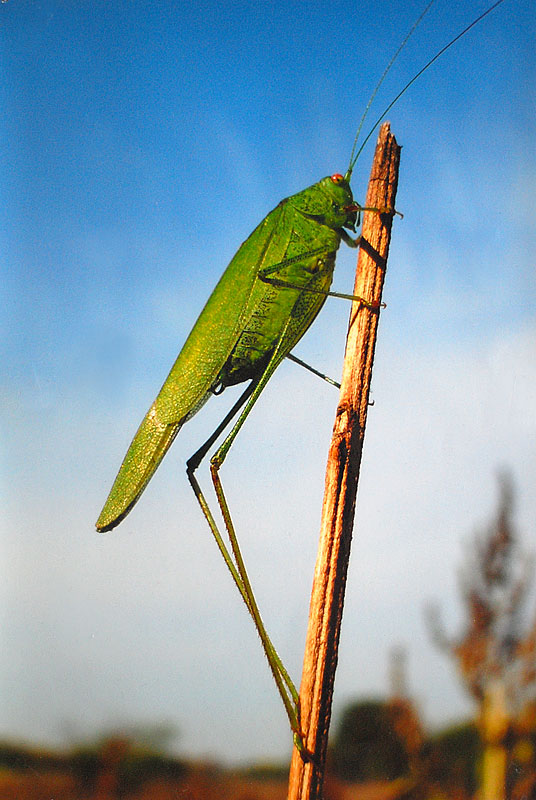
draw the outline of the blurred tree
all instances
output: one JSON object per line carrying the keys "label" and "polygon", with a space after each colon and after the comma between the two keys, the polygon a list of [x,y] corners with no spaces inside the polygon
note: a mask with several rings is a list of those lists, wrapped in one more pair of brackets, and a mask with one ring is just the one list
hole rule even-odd
{"label": "blurred tree", "polygon": [[392,780],[407,774],[409,769],[408,759],[404,745],[396,731],[392,721],[388,706],[385,702],[371,700],[350,704],[343,713],[330,754],[332,773],[341,780],[361,782],[382,779]]}
{"label": "blurred tree", "polygon": [[123,726],[118,729],[101,734],[96,740],[82,744],[71,750],[69,761],[78,785],[94,800],[114,800],[118,797],[126,797],[132,792],[155,780],[181,781],[188,772],[187,764],[172,754],[171,747],[177,736],[176,728],[170,724],[164,723]]}
{"label": "blurred tree", "polygon": [[429,796],[435,796],[436,791],[441,790],[450,798],[468,798],[473,797],[477,787],[477,765],[481,755],[481,744],[478,730],[474,724],[468,722],[453,726],[440,731],[429,738],[425,744],[427,781],[430,788]]}
{"label": "blurred tree", "polygon": [[464,686],[478,705],[477,725],[483,745],[480,800],[501,800],[510,795],[512,788],[506,780],[509,752],[512,746],[517,724],[536,697],[536,617],[524,632],[523,627],[524,611],[531,582],[530,559],[520,557],[512,519],[513,489],[510,477],[504,474],[500,476],[500,496],[497,514],[487,528],[475,536],[461,574],[461,590],[466,613],[464,629],[458,639],[450,639],[444,634],[436,608],[431,608],[429,616],[434,641],[456,661]]}
{"label": "blurred tree", "polygon": [[391,661],[390,665],[391,695],[387,705],[391,723],[399,739],[404,747],[410,773],[416,778],[422,774],[422,756],[424,741],[424,734],[417,708],[410,696],[407,688],[406,671],[406,650],[399,646],[392,649],[390,655]]}
{"label": "blurred tree", "polygon": [[129,749],[129,743],[127,739],[123,737],[117,736],[108,740],[103,747],[100,756],[100,763],[93,800],[114,800],[118,797],[121,779],[121,768]]}
{"label": "blurred tree", "polygon": [[391,691],[387,706],[390,723],[404,749],[407,765],[408,782],[405,795],[412,800],[421,800],[428,796],[428,788],[427,766],[424,759],[425,751],[425,737],[417,707],[408,693],[406,673],[407,654],[404,647],[398,646],[393,648],[390,653],[390,675]]}

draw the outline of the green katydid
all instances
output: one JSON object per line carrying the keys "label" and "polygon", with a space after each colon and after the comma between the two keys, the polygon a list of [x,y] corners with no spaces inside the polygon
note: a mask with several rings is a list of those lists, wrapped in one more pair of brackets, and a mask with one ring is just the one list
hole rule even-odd
{"label": "green katydid", "polygon": [[[431,1],[395,54],[379,82],[362,118],[345,176],[336,173],[281,201],[267,216],[241,246],[223,274],[204,307],[158,395],[141,424],[128,450],[96,525],[100,532],[109,531],[121,522],[136,503],[181,428],[212,395],[222,393],[226,387],[248,381],[248,386],[210,437],[187,462],[187,476],[234,581],[254,621],[299,747],[301,742],[297,691],[267,635],[251,587],[219,476],[219,471],[233,442],[254,404],[279,364],[286,358],[317,316],[328,295],[368,303],[365,299],[330,291],[336,256],[341,241],[352,247],[358,247],[359,239],[350,237],[362,209],[354,200],[350,186],[352,171],[365,144],[383,117],[405,91],[442,53],[504,0],[498,0],[428,62],[388,106],[354,155],[362,124],[374,95],[401,49],[434,0]],[[195,475],[196,468],[237,414],[235,424],[210,460],[211,476],[230,544],[229,550],[220,532]]]}

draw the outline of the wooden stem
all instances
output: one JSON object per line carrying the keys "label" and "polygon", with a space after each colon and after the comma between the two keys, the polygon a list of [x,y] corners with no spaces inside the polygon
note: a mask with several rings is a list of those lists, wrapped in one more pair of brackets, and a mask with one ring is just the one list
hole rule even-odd
{"label": "wooden stem", "polygon": [[[365,212],[363,223],[354,294],[370,303],[371,307],[355,301],[351,310],[340,396],[328,458],[319,547],[314,577],[300,693],[301,725],[305,745],[313,760],[307,762],[295,748],[293,754],[289,779],[288,800],[320,800],[322,794],[336,665],[359,474],[368,406],[372,368],[393,213]],[[366,207],[394,209],[398,177],[400,150],[387,122],[380,129],[366,200]]]}

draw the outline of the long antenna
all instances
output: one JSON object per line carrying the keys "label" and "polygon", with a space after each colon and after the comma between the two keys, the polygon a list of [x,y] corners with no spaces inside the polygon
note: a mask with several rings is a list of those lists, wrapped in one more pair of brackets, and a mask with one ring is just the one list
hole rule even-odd
{"label": "long antenna", "polygon": [[[505,0],[498,0],[480,15],[446,45],[416,73],[416,74],[402,89],[383,111],[376,121],[360,146],[358,151],[354,154],[356,142],[354,142],[348,170],[345,177],[348,181],[351,176],[352,171],[363,149],[377,127],[389,111],[409,88],[424,72],[454,44],[490,13],[501,4]],[[361,129],[363,119],[358,127]],[[426,13],[427,9],[422,13]]]}
{"label": "long antenna", "polygon": [[[390,71],[397,58],[420,23],[435,1],[436,0],[430,0],[427,6],[414,23],[410,30],[395,52],[376,85],[369,99],[359,124],[356,135],[354,140],[350,157],[350,165],[352,165],[352,161],[362,128],[371,106],[384,80]],[[352,166],[350,166],[347,172],[346,178],[348,181],[352,171]]]}

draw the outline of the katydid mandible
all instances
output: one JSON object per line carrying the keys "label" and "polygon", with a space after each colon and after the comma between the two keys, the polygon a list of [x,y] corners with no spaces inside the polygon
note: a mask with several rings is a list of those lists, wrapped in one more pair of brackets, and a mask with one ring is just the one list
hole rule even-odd
{"label": "katydid mandible", "polygon": [[[137,502],[183,424],[189,420],[213,394],[219,394],[229,387],[249,380],[248,386],[215,431],[187,463],[188,478],[233,579],[254,621],[275,680],[286,709],[297,746],[301,748],[298,693],[266,633],[251,587],[219,476],[219,470],[235,438],[254,404],[279,364],[286,358],[317,316],[328,296],[357,300],[368,305],[366,299],[330,291],[337,251],[342,241],[352,247],[358,247],[359,239],[351,236],[362,208],[354,200],[350,186],[352,171],[365,143],[388,111],[405,91],[441,54],[504,0],[498,0],[451,41],[423,67],[388,106],[354,155],[362,124],[373,97],[401,49],[434,0],[431,1],[393,57],[378,84],[360,124],[346,174],[336,173],[281,201],[267,216],[241,246],[223,274],[204,307],[158,395],[142,422],[128,450],[96,525],[98,531],[108,532],[121,522]],[[238,418],[221,445],[210,460],[211,476],[230,544],[229,550],[220,532],[194,473],[201,461],[237,414]],[[372,209],[373,211],[394,213],[392,209]]]}

